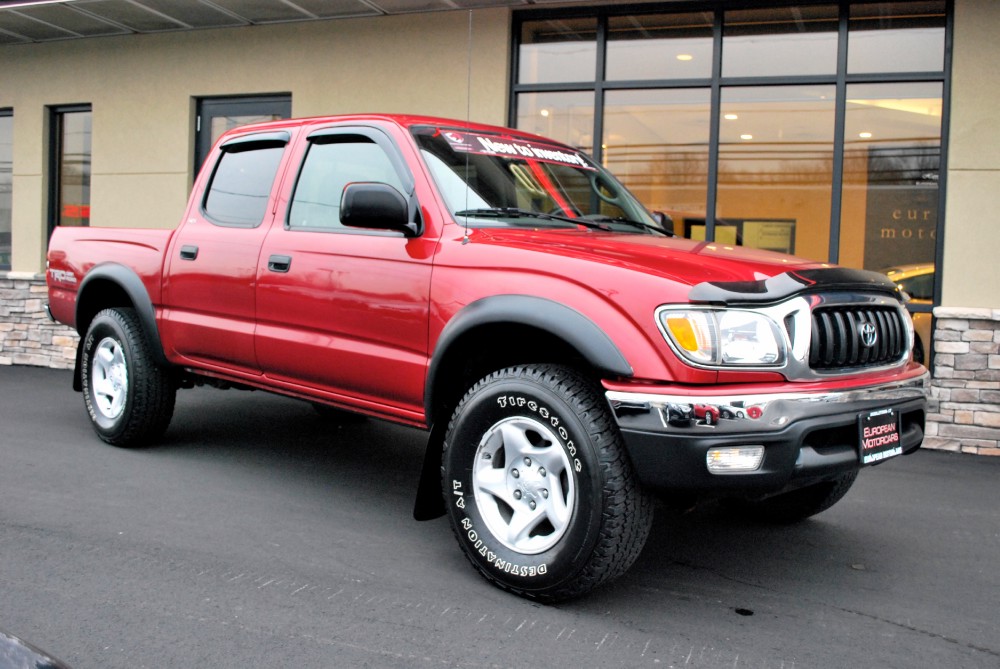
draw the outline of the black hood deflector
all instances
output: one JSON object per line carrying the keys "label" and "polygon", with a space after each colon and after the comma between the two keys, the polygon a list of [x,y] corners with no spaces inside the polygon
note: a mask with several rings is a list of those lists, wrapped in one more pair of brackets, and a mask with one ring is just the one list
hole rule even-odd
{"label": "black hood deflector", "polygon": [[780,302],[801,293],[848,291],[881,293],[899,299],[896,285],[886,275],[872,271],[838,267],[788,271],[764,280],[728,282],[703,282],[692,287],[688,296],[692,303],[714,304],[732,306],[744,304],[756,305]]}

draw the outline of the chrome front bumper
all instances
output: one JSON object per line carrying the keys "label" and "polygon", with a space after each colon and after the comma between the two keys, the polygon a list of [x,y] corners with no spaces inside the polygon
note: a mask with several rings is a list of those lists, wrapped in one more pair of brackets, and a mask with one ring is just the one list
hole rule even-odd
{"label": "chrome front bumper", "polygon": [[[877,409],[892,407],[900,412],[903,453],[916,451],[923,439],[929,376],[927,372],[905,381],[827,392],[681,394],[675,393],[656,394],[607,391],[606,395],[641,479],[651,487],[678,490],[703,490],[753,488],[769,492],[802,485],[860,467],[858,427],[859,415]],[[708,473],[705,454],[716,447],[763,445],[766,452],[761,467],[756,471],[721,475]]]}

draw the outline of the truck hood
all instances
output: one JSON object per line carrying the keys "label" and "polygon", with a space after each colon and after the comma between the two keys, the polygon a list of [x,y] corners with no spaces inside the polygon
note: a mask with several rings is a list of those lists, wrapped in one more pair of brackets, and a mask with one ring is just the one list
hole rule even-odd
{"label": "truck hood", "polygon": [[525,230],[506,228],[479,228],[476,237],[480,242],[596,262],[659,276],[681,284],[696,285],[703,282],[722,283],[762,281],[791,270],[824,268],[833,266],[773,252],[712,242],[702,242],[679,238],[670,238],[651,235],[568,230]]}
{"label": "truck hood", "polygon": [[876,272],[845,268],[768,251],[718,243],[636,234],[567,230],[527,230],[491,228],[477,230],[476,238],[479,242],[586,261],[637,272],[647,276],[659,276],[680,286],[689,286],[688,299],[692,302],[726,304],[773,302],[807,290],[862,290],[879,292],[897,297],[896,285],[884,275]]}

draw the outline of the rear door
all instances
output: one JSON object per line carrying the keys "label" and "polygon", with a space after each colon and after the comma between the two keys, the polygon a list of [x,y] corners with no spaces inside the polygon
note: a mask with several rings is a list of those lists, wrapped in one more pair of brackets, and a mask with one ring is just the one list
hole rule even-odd
{"label": "rear door", "polygon": [[277,183],[284,167],[291,131],[281,130],[241,135],[226,141],[213,157],[215,163],[195,184],[195,192],[204,194],[201,199],[190,204],[185,222],[174,237],[165,265],[163,341],[167,353],[210,369],[260,374],[254,350],[255,295],[258,261],[262,244],[274,215]]}

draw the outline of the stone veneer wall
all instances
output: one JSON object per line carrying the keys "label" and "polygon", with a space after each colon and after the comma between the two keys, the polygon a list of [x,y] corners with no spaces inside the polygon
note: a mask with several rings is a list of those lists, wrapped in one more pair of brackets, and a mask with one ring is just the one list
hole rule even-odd
{"label": "stone veneer wall", "polygon": [[937,307],[934,311],[935,321],[933,371],[925,447],[985,455],[1000,455],[1000,309]]}
{"label": "stone veneer wall", "polygon": [[[1000,455],[1000,309],[966,309],[939,307],[934,310],[935,324],[934,364],[929,401],[925,447],[929,448],[985,455]],[[49,321],[43,306],[47,296],[44,275],[0,272],[0,365],[28,365],[67,369],[73,369],[78,336],[73,329]]]}
{"label": "stone veneer wall", "polygon": [[44,276],[31,273],[0,272],[0,365],[28,365],[70,369],[74,366],[78,337],[74,329],[52,322],[47,316],[43,306],[47,299],[47,289]]}

